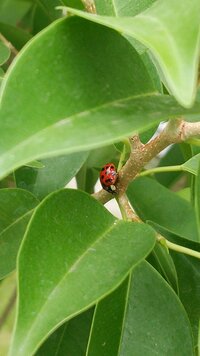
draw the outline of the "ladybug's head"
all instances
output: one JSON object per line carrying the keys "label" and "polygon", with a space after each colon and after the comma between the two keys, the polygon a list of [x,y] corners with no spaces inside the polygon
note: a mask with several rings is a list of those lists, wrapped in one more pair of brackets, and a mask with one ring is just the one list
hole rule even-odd
{"label": "ladybug's head", "polygon": [[112,185],[108,186],[102,185],[103,189],[112,194],[116,194],[116,189],[115,185]]}

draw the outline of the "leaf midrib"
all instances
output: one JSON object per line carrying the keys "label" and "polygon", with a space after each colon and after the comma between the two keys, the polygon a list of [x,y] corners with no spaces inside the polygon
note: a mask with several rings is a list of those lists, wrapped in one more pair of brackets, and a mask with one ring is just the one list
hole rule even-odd
{"label": "leaf midrib", "polygon": [[98,111],[108,107],[125,101],[132,100],[145,97],[156,96],[159,94],[158,92],[154,91],[155,92],[151,92],[143,94],[133,95],[111,101],[103,104],[77,113],[66,117],[64,119],[62,118],[50,125],[49,125],[42,129],[38,131],[24,140],[19,143],[15,145],[10,149],[5,152],[5,153],[0,156],[3,160],[5,155],[6,158],[8,154],[12,153],[12,151],[18,149],[22,146],[26,144],[34,138],[41,134],[41,133],[46,131],[58,125],[61,121],[76,120],[77,117],[83,116],[87,114],[91,114]]}
{"label": "leaf midrib", "polygon": [[[95,245],[103,240],[105,236],[117,226],[119,226],[122,222],[118,220],[114,220],[112,224],[106,229],[102,235],[98,235],[96,240],[90,244],[81,256],[77,259],[76,260],[62,277],[56,285],[56,287],[52,289],[48,296],[48,298],[45,302],[37,312],[37,316],[36,317],[33,321],[31,326],[24,339],[24,346],[22,346],[21,351],[23,350],[29,337],[29,336],[37,323],[37,320],[41,318],[42,312],[48,304],[49,303],[48,299],[54,294],[59,287],[63,280],[67,279],[68,275],[73,271],[74,266],[82,260]],[[20,289],[19,291],[19,300],[20,298]],[[67,317],[68,316],[64,317],[67,318]]]}
{"label": "leaf midrib", "polygon": [[[5,228],[0,232],[0,245],[1,243],[1,238],[3,234],[4,234],[11,228],[16,224],[20,222],[22,220],[29,214],[30,214],[34,211],[36,207],[34,208],[33,208],[29,210],[24,214],[18,218]],[[39,205],[39,200],[38,203]]]}

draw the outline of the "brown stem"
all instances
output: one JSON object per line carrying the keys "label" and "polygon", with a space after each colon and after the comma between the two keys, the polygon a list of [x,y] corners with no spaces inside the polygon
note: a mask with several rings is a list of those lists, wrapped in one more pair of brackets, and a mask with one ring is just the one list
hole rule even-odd
{"label": "brown stem", "polygon": [[0,330],[4,325],[4,324],[7,319],[7,318],[9,315],[15,303],[16,299],[16,288],[15,288],[5,308],[0,318]]}
{"label": "brown stem", "polygon": [[114,198],[113,194],[109,193],[103,189],[102,189],[96,193],[92,194],[92,196],[103,204],[104,204],[110,200]]}
{"label": "brown stem", "polygon": [[193,122],[195,123],[187,122],[183,121],[182,124],[182,133],[181,137],[182,141],[185,141],[191,138],[192,137],[200,137],[200,122]]}
{"label": "brown stem", "polygon": [[121,211],[122,208],[124,212],[127,220],[133,221],[136,222],[141,222],[141,220],[137,215],[133,209],[130,205],[127,197],[124,193],[123,195],[119,196],[117,200]]}
{"label": "brown stem", "polygon": [[7,47],[10,49],[14,56],[15,56],[19,53],[18,52],[14,46],[1,34],[3,33],[0,33],[0,39],[6,46]]}
{"label": "brown stem", "polygon": [[87,12],[94,14],[96,14],[96,10],[95,5],[93,0],[81,0]]}
{"label": "brown stem", "polygon": [[[160,152],[171,144],[175,143],[179,143],[187,140],[192,137],[196,136],[200,136],[200,122],[190,123],[191,122],[186,122],[180,118],[181,119],[170,120],[163,131],[148,143],[144,145],[140,142],[138,135],[134,135],[130,140],[131,146],[131,153],[129,158],[126,163],[122,168],[119,173],[118,182],[116,186],[118,195],[119,197],[123,195],[127,188],[129,183],[138,175],[142,168]],[[92,195],[104,204],[113,198],[114,196],[102,190]]]}
{"label": "brown stem", "polygon": [[129,159],[119,173],[119,182],[117,188],[119,195],[123,195],[127,188],[129,183],[135,178],[144,166],[166,147],[173,143],[182,142],[181,132],[183,124],[183,120],[179,119],[177,120],[173,120],[169,121],[165,128],[162,132],[149,142],[143,146],[140,142],[139,144],[138,138],[135,145],[135,139]]}

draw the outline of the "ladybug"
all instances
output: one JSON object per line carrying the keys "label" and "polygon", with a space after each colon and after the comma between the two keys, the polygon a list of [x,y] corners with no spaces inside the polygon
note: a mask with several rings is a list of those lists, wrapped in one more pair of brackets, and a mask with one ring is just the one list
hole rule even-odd
{"label": "ladybug", "polygon": [[117,180],[118,175],[117,174],[115,165],[112,163],[108,163],[101,169],[100,174],[100,181],[103,188],[105,190],[113,194],[114,193],[116,193],[116,189],[115,184]]}

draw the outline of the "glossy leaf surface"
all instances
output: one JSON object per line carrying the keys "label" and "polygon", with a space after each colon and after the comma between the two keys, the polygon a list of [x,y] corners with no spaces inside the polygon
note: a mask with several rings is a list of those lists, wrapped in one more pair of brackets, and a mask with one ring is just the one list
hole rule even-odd
{"label": "glossy leaf surface", "polygon": [[185,311],[178,297],[156,270],[146,262],[141,262],[133,271],[127,286],[127,281],[124,283],[99,303],[93,320],[88,351],[88,356],[101,355],[105,356],[109,355],[132,356],[134,351],[134,355],[138,356],[143,355],[153,356],[156,355],[176,355],[183,356],[193,355],[193,343],[190,325]]}
{"label": "glossy leaf surface", "polygon": [[[11,67],[6,78],[3,82],[1,95],[0,148],[1,152],[0,165],[1,176],[5,175],[14,169],[34,159],[98,147],[118,141],[136,131],[144,131],[153,126],[162,119],[179,116],[187,112],[200,113],[200,93],[195,106],[188,111],[177,105],[174,99],[166,95],[154,94],[153,84],[139,56],[128,42],[116,32],[106,28],[78,18],[69,18],[55,22],[33,39],[21,53]],[[12,100],[17,91],[19,100]],[[30,93],[30,81],[33,87]]]}
{"label": "glossy leaf surface", "polygon": [[18,169],[15,173],[16,183],[18,187],[28,190],[34,194],[40,200],[50,193],[54,191],[64,187],[74,176],[80,168],[88,156],[88,152],[83,152],[79,153],[75,153],[70,155],[66,155],[40,160],[44,168],[39,168],[22,167]]}
{"label": "glossy leaf surface", "polygon": [[168,283],[174,290],[177,294],[179,290],[178,285],[178,281],[176,269],[172,258],[169,253],[168,249],[164,246],[157,242],[152,252],[148,257],[148,261],[152,264],[155,269],[157,269],[160,274],[165,278]]}
{"label": "glossy leaf surface", "polygon": [[196,175],[198,174],[198,170],[200,161],[200,153],[194,156],[183,164],[182,165],[183,169],[188,172],[193,174]]}
{"label": "glossy leaf surface", "polygon": [[[113,16],[118,17],[134,16],[150,7],[155,0],[145,0],[141,1],[135,0],[131,1],[117,0],[110,0],[112,1],[104,0],[95,0],[96,10],[97,15]],[[150,54],[147,48],[139,42],[132,37],[125,35],[125,37],[137,51],[145,65],[145,66],[149,73],[155,88],[157,90],[162,94],[162,84],[157,71],[153,62],[152,61]]]}
{"label": "glossy leaf surface", "polygon": [[180,301],[174,292],[158,273],[146,262],[141,262],[133,272],[129,290],[129,296],[127,300],[127,304],[126,315],[124,323],[124,328],[119,355],[124,355],[131,356],[134,349],[134,354],[138,356],[148,354],[148,356],[159,355],[173,355],[186,356],[193,355],[193,343],[190,325],[185,311]]}
{"label": "glossy leaf surface", "polygon": [[[199,242],[200,240],[200,163],[197,171],[196,183],[195,181],[196,185],[195,189],[196,197],[195,205],[196,211],[196,216],[198,228],[199,234]],[[199,155],[200,157],[200,154]]]}
{"label": "glossy leaf surface", "polygon": [[27,32],[17,27],[15,27],[6,23],[0,22],[0,30],[3,35],[7,40],[11,42],[14,47],[18,50],[19,50],[25,45],[27,41],[31,39],[32,36]]}
{"label": "glossy leaf surface", "polygon": [[[187,312],[193,331],[195,347],[197,345],[198,333],[198,329],[200,310],[199,296],[200,292],[200,261],[196,258],[180,253],[175,252],[171,250],[170,253],[173,259],[176,268],[178,280],[179,288],[179,293],[180,299],[184,306]],[[200,252],[200,243],[194,241],[188,240],[174,234],[169,231],[162,229],[162,227],[154,223],[150,222],[151,226],[152,226],[160,233],[170,241],[181,246]]]}
{"label": "glossy leaf surface", "polygon": [[111,1],[105,0],[95,0],[96,10],[97,10],[97,14],[101,15],[120,16],[134,16],[141,12],[145,10],[152,5],[155,0],[145,0],[141,1],[135,0],[130,1],[118,0],[109,0]]}
{"label": "glossy leaf surface", "polygon": [[36,356],[42,356],[46,355],[51,356],[76,355],[81,356],[85,356],[86,352],[87,346],[90,330],[93,314],[93,307],[85,312],[77,316],[69,321],[65,323],[54,332],[46,341],[36,353]]}
{"label": "glossy leaf surface", "polygon": [[26,164],[27,167],[36,168],[41,169],[39,168],[44,168],[45,166],[39,161],[35,161],[37,160],[33,161],[32,161]]}
{"label": "glossy leaf surface", "polygon": [[134,17],[117,17],[95,16],[87,13],[72,9],[67,9],[72,13],[103,25],[107,26],[132,37],[135,38],[150,49],[155,59],[157,66],[161,71],[165,82],[170,91],[182,105],[187,107],[191,106],[194,100],[195,96],[197,78],[199,55],[200,41],[200,30],[199,26],[200,20],[200,4],[199,0],[173,1],[175,0],[157,0],[150,8]]}
{"label": "glossy leaf surface", "polygon": [[[53,24],[30,43],[28,47],[18,57],[7,79],[2,94],[2,103],[1,130],[3,137],[4,152],[13,146],[16,161],[17,149],[21,144],[32,140],[42,133],[43,140],[39,143],[38,139],[34,146],[31,144],[29,155],[37,155],[37,151],[45,151],[47,155],[51,146],[51,154],[64,151],[76,151],[80,148],[95,147],[98,141],[102,143],[109,141],[119,132],[117,122],[113,122],[112,112],[119,99],[126,99],[132,95],[144,94],[152,90],[151,81],[139,57],[132,47],[119,35],[111,31],[77,18],[60,20]],[[104,105],[108,107],[111,117],[110,123],[102,112]],[[5,136],[8,131],[13,143],[8,144]],[[12,97],[17,89],[18,95],[18,100],[13,102]],[[11,125],[12,119],[15,114],[15,128]],[[29,88],[31,81],[33,89],[30,96]],[[114,133],[110,132],[109,125],[113,126]],[[97,113],[101,116],[101,120],[94,117]],[[4,127],[3,117],[7,121]],[[23,158],[27,151],[23,149]],[[105,51],[106,43],[111,45],[107,46],[107,51]],[[20,113],[16,120],[16,112]],[[32,58],[31,64],[28,57]],[[51,68],[46,64],[51,63]],[[22,124],[25,129],[21,130]],[[131,66],[134,61],[134,68]]]}
{"label": "glossy leaf surface", "polygon": [[113,162],[117,164],[119,160],[119,152],[116,150],[114,145],[110,145],[108,146],[103,147],[99,150],[100,149],[91,150],[86,161],[81,168],[76,176],[76,180],[78,188],[87,192],[91,194],[94,193],[94,187],[99,177],[99,173],[101,169],[105,164],[107,162]]}
{"label": "glossy leaf surface", "polygon": [[[168,166],[179,165],[185,162],[179,145],[175,144],[177,145],[172,145],[172,146],[160,160],[158,166],[159,167],[164,166]],[[161,184],[167,187],[170,187],[175,183],[182,173],[182,172],[177,171],[179,172],[168,172],[156,173],[155,176],[157,181]]]}
{"label": "glossy leaf surface", "polygon": [[198,334],[198,327],[200,311],[199,294],[200,296],[200,263],[198,259],[183,254],[179,254],[172,251],[171,254],[173,258],[177,272],[179,284],[179,293],[180,299],[184,306],[188,314],[191,324],[194,336],[194,340],[195,346],[197,346]]}
{"label": "glossy leaf surface", "polygon": [[87,355],[90,356],[99,355],[103,356],[112,355],[118,355],[118,353],[123,327],[123,323],[125,312],[126,304],[126,300],[128,292],[127,290],[129,285],[129,276],[115,291],[110,294],[97,304],[93,318],[93,319],[87,351]]}
{"label": "glossy leaf surface", "polygon": [[20,244],[24,235],[26,227],[35,207],[37,206],[38,200],[31,194],[22,190],[18,189],[0,189],[0,253],[0,279],[4,278],[8,274],[15,268],[16,264],[16,259]]}
{"label": "glossy leaf surface", "polygon": [[117,286],[125,277],[129,270],[147,256],[154,246],[155,240],[154,232],[148,225],[118,221],[98,202],[85,193],[75,190],[63,190],[51,195],[43,201],[34,214],[26,234],[19,258],[19,298],[18,315],[15,333],[11,351],[11,355],[22,356],[33,353],[51,332],[66,320],[89,307]]}
{"label": "glossy leaf surface", "polygon": [[194,208],[189,203],[158,183],[154,180],[145,177],[141,177],[130,184],[127,193],[131,203],[138,213],[141,218],[145,220],[151,220],[170,231],[175,233],[188,239],[198,241],[198,233]]}
{"label": "glossy leaf surface", "polygon": [[59,17],[61,16],[60,11],[56,10],[56,6],[60,5],[60,1],[58,0],[53,0],[55,1],[49,0],[40,0],[39,3],[39,5],[43,10],[49,18],[52,22],[53,21]]}

